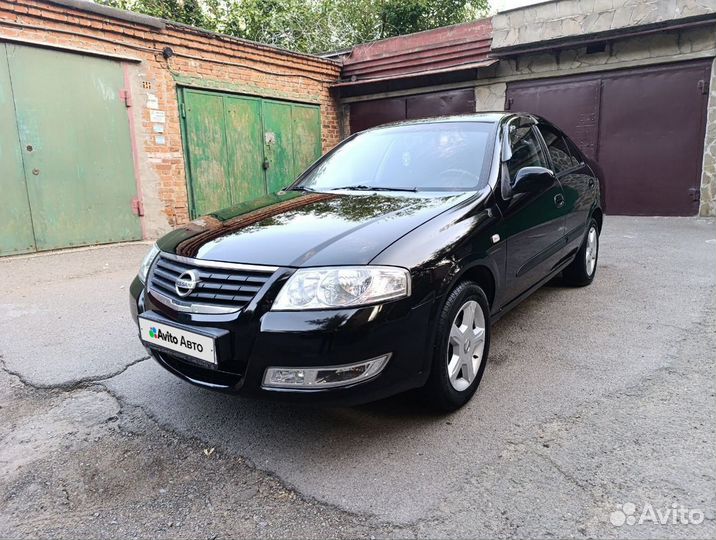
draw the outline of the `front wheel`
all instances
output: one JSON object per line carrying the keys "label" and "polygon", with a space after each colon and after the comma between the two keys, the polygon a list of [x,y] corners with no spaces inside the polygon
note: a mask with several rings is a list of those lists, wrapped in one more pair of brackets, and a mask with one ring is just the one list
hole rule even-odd
{"label": "front wheel", "polygon": [[443,411],[455,410],[466,404],[475,392],[482,378],[489,352],[490,332],[489,303],[484,292],[476,283],[466,281],[461,283],[449,294],[438,320],[437,333],[430,376],[425,388],[430,403],[436,408]]}
{"label": "front wheel", "polygon": [[574,260],[563,272],[563,279],[569,285],[580,287],[588,285],[592,282],[595,276],[597,266],[599,246],[599,229],[596,220],[592,218],[590,221],[586,236]]}

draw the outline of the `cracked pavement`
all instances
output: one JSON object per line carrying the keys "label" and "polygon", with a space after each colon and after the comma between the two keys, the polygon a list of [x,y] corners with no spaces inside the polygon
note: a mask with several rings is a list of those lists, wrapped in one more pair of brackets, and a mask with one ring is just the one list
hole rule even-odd
{"label": "cracked pavement", "polygon": [[[128,286],[148,245],[128,244],[0,260],[4,286],[0,308],[0,537],[164,537],[168,538],[277,537],[547,537],[698,538],[715,536],[716,452],[716,294],[716,225],[713,219],[607,217],[597,277],[591,288],[573,289],[550,283],[494,326],[490,362],[478,393],[468,406],[448,417],[432,414],[411,395],[351,409],[302,407],[217,394],[186,385],[148,360],[128,313]],[[667,509],[673,504],[703,511],[705,520],[699,525],[645,523],[615,527],[609,514],[627,502]]]}

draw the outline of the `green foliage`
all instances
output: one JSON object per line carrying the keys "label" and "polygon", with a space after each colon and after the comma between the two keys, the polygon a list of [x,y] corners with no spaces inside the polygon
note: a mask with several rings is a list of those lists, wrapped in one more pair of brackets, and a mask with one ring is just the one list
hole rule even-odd
{"label": "green foliage", "polygon": [[204,0],[97,0],[98,3],[121,9],[133,11],[152,16],[212,30],[216,30],[215,21],[205,15]]}
{"label": "green foliage", "polygon": [[356,44],[468,21],[485,15],[489,9],[488,0],[96,0],[103,4],[130,10],[292,50],[315,53],[348,48]]}
{"label": "green foliage", "polygon": [[388,0],[383,4],[382,17],[385,22],[384,37],[416,32],[433,28],[460,23],[474,18],[476,11],[473,5],[462,0],[443,0],[439,2],[428,0]]}

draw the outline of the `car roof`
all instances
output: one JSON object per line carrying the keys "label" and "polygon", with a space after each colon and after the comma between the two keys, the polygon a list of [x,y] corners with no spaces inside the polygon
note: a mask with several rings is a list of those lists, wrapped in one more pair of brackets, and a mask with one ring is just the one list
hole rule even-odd
{"label": "car roof", "polygon": [[465,114],[425,118],[399,121],[383,124],[370,128],[364,131],[370,131],[378,129],[393,127],[436,123],[455,122],[469,122],[492,123],[498,123],[506,118],[519,115],[532,117],[539,123],[542,119],[532,114],[500,111],[491,112],[469,113]]}

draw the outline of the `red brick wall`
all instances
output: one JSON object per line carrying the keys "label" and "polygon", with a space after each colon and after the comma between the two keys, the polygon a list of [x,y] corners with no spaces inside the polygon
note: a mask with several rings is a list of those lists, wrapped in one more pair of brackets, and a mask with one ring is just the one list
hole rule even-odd
{"label": "red brick wall", "polygon": [[[339,141],[338,112],[336,103],[329,93],[328,84],[339,77],[340,67],[335,63],[306,55],[297,54],[169,23],[162,29],[36,0],[0,1],[0,40],[18,40],[132,58],[140,62],[124,62],[126,77],[132,96],[131,116],[134,126],[135,158],[141,197],[145,208],[144,228],[146,237],[152,238],[188,220],[187,192],[175,81],[241,93],[320,104],[322,115],[322,140],[324,153]],[[156,108],[166,114],[164,144],[157,143],[150,116],[151,96],[156,96]],[[161,54],[164,47],[171,47],[176,55],[167,61]]]}

